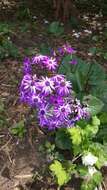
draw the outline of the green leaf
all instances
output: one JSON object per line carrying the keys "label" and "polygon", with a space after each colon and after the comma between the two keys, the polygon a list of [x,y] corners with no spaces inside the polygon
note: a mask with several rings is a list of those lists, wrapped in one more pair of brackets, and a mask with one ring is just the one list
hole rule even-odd
{"label": "green leaf", "polygon": [[83,91],[84,83],[83,77],[84,78],[82,74],[80,74],[82,73],[77,70],[75,74],[78,87],[79,92],[80,91]]}
{"label": "green leaf", "polygon": [[66,130],[61,130],[60,128],[60,130],[56,132],[56,136],[55,141],[57,147],[63,150],[67,150],[65,149],[70,150],[71,148],[71,142],[69,137],[67,133],[66,134]]}
{"label": "green leaf", "polygon": [[83,75],[84,79],[88,78],[87,77],[88,72],[90,67],[90,63],[86,63],[85,61],[80,58],[77,58],[77,62],[78,62],[76,70],[78,70],[79,73],[80,71]]}
{"label": "green leaf", "polygon": [[[58,73],[62,74],[66,74],[66,76],[71,73],[71,65],[68,63],[71,61],[72,57],[72,55],[68,55],[64,57],[62,61],[58,70]],[[67,78],[69,79],[68,76]]]}
{"label": "green leaf", "polygon": [[24,122],[22,119],[21,121],[15,124],[15,126],[12,126],[14,127],[10,129],[10,132],[14,135],[16,135],[20,138],[22,138],[24,135],[26,131],[24,124]]}
{"label": "green leaf", "polygon": [[107,142],[107,125],[103,125],[103,127],[102,125],[98,132],[96,138],[99,142],[104,142],[102,143]]}
{"label": "green leaf", "polygon": [[84,166],[78,166],[77,170],[78,170],[80,177],[85,177],[88,173],[88,168]]}
{"label": "green leaf", "polygon": [[93,116],[92,119],[92,124],[95,126],[99,126],[100,124],[100,118],[99,120],[97,116]]}
{"label": "green leaf", "polygon": [[102,180],[102,176],[101,172],[97,171],[99,172],[94,173],[92,177],[90,179],[86,180],[84,180],[81,186],[81,190],[93,190],[98,186],[101,184]]}
{"label": "green leaf", "polygon": [[95,165],[98,166],[96,167],[100,169],[103,165],[104,167],[104,164],[107,160],[107,153],[103,145],[99,143],[96,142],[95,144],[93,141],[93,143],[89,145],[89,151],[93,153],[97,158],[98,156],[98,160]]}
{"label": "green leaf", "polygon": [[101,113],[101,115],[99,117],[101,124],[107,124],[107,112],[105,112]]}
{"label": "green leaf", "polygon": [[70,137],[72,141],[73,145],[79,145],[81,142],[82,141],[81,136],[81,130],[78,126],[76,127],[68,128],[67,130]]}
{"label": "green leaf", "polygon": [[102,101],[99,99],[91,95],[87,95],[89,96],[85,96],[83,99],[83,104],[84,102],[87,106],[88,104],[87,109],[87,110],[92,116],[98,114],[102,109],[104,105]]}
{"label": "green leaf", "polygon": [[99,129],[97,125],[91,126],[93,125],[88,124],[85,128],[84,130],[84,134],[88,137],[91,137],[95,136],[98,131],[98,129]]}
{"label": "green leaf", "polygon": [[[65,62],[65,64],[69,63],[72,59],[72,53],[71,55],[66,55],[63,59],[62,61],[64,65]],[[68,64],[68,66],[69,66],[69,65]]]}
{"label": "green leaf", "polygon": [[101,171],[100,173],[99,171],[93,174],[93,181],[95,184],[97,186],[101,184],[103,178],[102,177]]}
{"label": "green leaf", "polygon": [[[67,78],[70,82],[71,80],[71,82],[73,86],[73,89],[77,94],[79,90],[78,87],[76,76],[74,73],[69,73],[67,74]],[[62,74],[63,74],[63,73],[62,72]]]}
{"label": "green leaf", "polygon": [[104,59],[107,60],[107,53],[104,54]]}
{"label": "green leaf", "polygon": [[99,85],[96,86],[92,86],[91,91],[92,95],[97,97],[101,99],[103,102],[107,103],[107,97],[106,99],[107,95],[107,82],[105,81],[103,81],[97,84]]}
{"label": "green leaf", "polygon": [[86,181],[84,181],[81,186],[81,190],[94,190],[95,188],[94,189],[93,184],[88,183],[88,185]]}
{"label": "green leaf", "polygon": [[93,55],[95,55],[97,51],[97,48],[95,47],[93,47],[89,49],[89,52]]}
{"label": "green leaf", "polygon": [[71,176],[69,174],[69,172],[68,172],[64,169],[62,165],[59,161],[55,160],[54,163],[51,164],[49,168],[50,168],[50,169],[56,177],[58,185],[61,186],[65,184],[70,180]]}
{"label": "green leaf", "polygon": [[93,63],[90,74],[89,79],[89,84],[92,85],[100,85],[98,84],[102,82],[100,81],[104,81],[106,77],[106,73],[104,69],[101,65],[97,63]]}
{"label": "green leaf", "polygon": [[40,53],[44,55],[49,55],[50,53],[50,48],[48,44],[44,43],[43,42],[40,46]]}
{"label": "green leaf", "polygon": [[49,27],[48,30],[51,34],[52,33],[57,36],[61,35],[64,31],[63,25],[62,27],[58,21],[54,21],[56,22],[52,22]]}

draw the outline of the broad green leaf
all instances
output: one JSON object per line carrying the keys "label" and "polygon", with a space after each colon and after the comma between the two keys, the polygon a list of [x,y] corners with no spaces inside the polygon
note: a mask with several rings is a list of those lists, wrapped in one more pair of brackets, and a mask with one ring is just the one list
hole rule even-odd
{"label": "broad green leaf", "polygon": [[95,136],[98,131],[99,127],[98,129],[98,125],[94,125],[94,126],[89,124],[85,127],[84,131],[84,135],[85,133],[87,137],[91,137]]}
{"label": "broad green leaf", "polygon": [[104,164],[107,160],[107,151],[105,151],[104,146],[102,144],[93,142],[93,143],[89,145],[89,151],[91,151],[97,158],[98,156],[98,160],[95,165],[100,169]]}
{"label": "broad green leaf", "polygon": [[83,181],[81,186],[81,190],[93,190],[98,186],[101,184],[102,180],[102,176],[101,172],[97,171],[99,172],[94,173],[92,177],[89,179]]}
{"label": "broad green leaf", "polygon": [[[72,59],[72,53],[71,55],[67,55],[63,58],[62,62],[64,63],[62,64],[66,64],[69,63]],[[69,66],[69,65],[68,64],[68,66]]]}
{"label": "broad green leaf", "polygon": [[103,142],[103,143],[107,142],[107,124],[102,126],[101,127],[98,132],[96,138],[99,142]]}
{"label": "broad green leaf", "polygon": [[90,67],[90,63],[86,63],[85,61],[80,58],[77,57],[77,62],[78,62],[76,70],[79,70],[77,71],[83,73],[84,78],[87,78],[87,75]]}
{"label": "broad green leaf", "polygon": [[57,147],[63,150],[70,149],[71,149],[71,142],[69,137],[65,130],[61,130],[60,128],[60,130],[56,132],[56,136],[55,141]]}
{"label": "broad green leaf", "polygon": [[72,140],[73,145],[79,145],[81,142],[82,141],[81,136],[81,129],[77,126],[78,127],[74,127],[67,129],[69,135],[71,140]]}
{"label": "broad green leaf", "polygon": [[87,110],[92,116],[98,114],[102,109],[104,105],[102,101],[99,99],[91,95],[87,95],[89,96],[85,96],[83,99],[83,104],[84,102],[87,106],[88,104],[87,109]]}
{"label": "broad green leaf", "polygon": [[79,90],[78,87],[77,80],[76,79],[76,75],[73,73],[68,73],[67,75],[67,79],[71,82],[73,86],[73,89],[77,94]]}
{"label": "broad green leaf", "polygon": [[83,91],[84,86],[84,82],[83,78],[84,78],[82,74],[80,74],[82,73],[77,70],[75,73],[77,83],[79,91]]}
{"label": "broad green leaf", "polygon": [[107,112],[103,112],[99,117],[101,124],[107,124]]}
{"label": "broad green leaf", "polygon": [[88,173],[88,168],[84,166],[78,166],[77,169],[79,173],[80,177],[83,177],[87,175]]}
{"label": "broad green leaf", "polygon": [[97,116],[93,116],[92,119],[92,124],[95,126],[99,126],[100,124],[100,118],[99,120]]}
{"label": "broad green leaf", "polygon": [[100,85],[98,84],[102,82],[100,81],[104,81],[106,77],[106,74],[103,68],[100,64],[96,63],[90,63],[93,64],[91,68],[90,74],[89,77],[89,84],[92,85]]}
{"label": "broad green leaf", "polygon": [[57,36],[61,35],[64,31],[63,25],[62,27],[58,21],[54,21],[56,22],[52,22],[49,27],[48,29],[50,33],[52,33],[56,35]]}
{"label": "broad green leaf", "polygon": [[[91,91],[92,95],[97,97],[101,99],[104,103],[107,103],[107,82],[105,81],[103,81],[97,84],[99,85],[96,86],[92,86]],[[101,74],[100,73],[100,75],[101,75]]]}
{"label": "broad green leaf", "polygon": [[71,177],[68,172],[64,169],[62,165],[59,161],[55,160],[54,163],[51,164],[49,168],[50,168],[50,169],[56,177],[58,185],[61,186],[65,184],[69,181]]}
{"label": "broad green leaf", "polygon": [[97,171],[94,175],[93,173],[93,179],[92,179],[96,186],[100,185],[103,179],[102,176],[101,172],[98,171],[98,173]]}

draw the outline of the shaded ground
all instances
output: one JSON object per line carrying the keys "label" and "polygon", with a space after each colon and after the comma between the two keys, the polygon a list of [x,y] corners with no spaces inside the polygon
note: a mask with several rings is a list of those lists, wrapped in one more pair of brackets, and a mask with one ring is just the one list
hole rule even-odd
{"label": "shaded ground", "polygon": [[[65,33],[61,36],[57,37],[50,35],[47,31],[47,25],[44,20],[52,20],[47,17],[39,15],[37,11],[37,18],[33,21],[25,21],[22,23],[21,21],[13,22],[13,29],[14,33],[10,34],[11,41],[15,43],[19,50],[20,54],[19,58],[15,59],[11,58],[8,58],[0,62],[0,98],[4,104],[4,109],[2,114],[4,123],[1,129],[0,127],[0,189],[5,190],[19,190],[23,189],[28,190],[56,190],[57,188],[54,184],[52,179],[48,173],[46,178],[44,174],[44,169],[47,165],[47,162],[44,156],[39,150],[39,145],[43,143],[46,137],[39,129],[38,124],[34,117],[30,121],[26,122],[27,114],[29,112],[29,108],[21,104],[19,100],[19,87],[20,81],[22,77],[22,60],[25,54],[35,54],[39,51],[39,47],[43,44],[53,47],[59,46],[67,41],[77,50],[77,54],[86,60],[90,60],[91,56],[89,53],[89,48],[94,47],[104,48],[107,49],[106,43],[107,39],[102,36],[102,32],[104,29],[106,21],[101,18],[94,17],[96,16],[89,17],[87,21],[85,20],[80,23],[80,28],[74,30],[68,23],[65,27]],[[23,138],[21,139],[11,134],[11,129],[19,120],[24,120],[27,131]],[[64,188],[64,190],[74,190],[73,186],[79,190],[79,182],[76,181]],[[106,62],[101,55],[97,54],[96,56],[96,60],[100,60],[101,64],[106,68],[107,68]],[[93,36],[100,36],[100,40],[91,40]],[[35,175],[36,180],[32,179],[32,175]],[[106,174],[105,176],[105,184],[107,184]],[[90,33],[84,30],[92,31]],[[30,116],[32,117],[32,113]]]}

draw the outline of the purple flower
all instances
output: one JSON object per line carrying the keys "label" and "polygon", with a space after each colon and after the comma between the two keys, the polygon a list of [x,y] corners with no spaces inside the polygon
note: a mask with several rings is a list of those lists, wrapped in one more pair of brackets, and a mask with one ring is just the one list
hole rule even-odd
{"label": "purple flower", "polygon": [[58,47],[58,53],[61,57],[64,56],[65,52],[64,48],[60,47],[59,49]]}
{"label": "purple flower", "polygon": [[53,104],[53,106],[63,105],[64,101],[65,100],[61,97],[57,95],[51,95],[49,100],[50,104]]}
{"label": "purple flower", "polygon": [[42,103],[39,108],[38,111],[38,116],[40,123],[41,126],[47,126],[49,128],[51,121],[52,116],[53,118],[53,110],[51,110],[49,104],[47,103],[48,104],[44,103],[46,104]]}
{"label": "purple flower", "polygon": [[66,53],[71,54],[75,53],[75,51],[69,44],[65,44],[63,47],[63,48],[65,52]]}
{"label": "purple flower", "polygon": [[46,107],[43,103],[40,107],[39,111],[38,112],[38,116],[40,123],[40,124],[42,127],[48,124],[48,113],[47,115],[48,111],[47,113],[48,106],[46,104]]}
{"label": "purple flower", "polygon": [[56,107],[54,111],[55,111],[55,113],[56,117],[62,120],[63,119],[67,118],[67,116],[71,113],[71,109],[69,104],[63,104],[63,105]]}
{"label": "purple flower", "polygon": [[37,106],[40,106],[42,104],[42,100],[43,101],[41,96],[39,95],[32,94],[31,99],[31,103],[30,101],[31,105]]}
{"label": "purple flower", "polygon": [[42,78],[39,83],[38,82],[40,89],[41,87],[41,91],[44,95],[48,95],[52,93],[55,88],[54,87],[54,83],[51,78],[46,77],[42,77]]}
{"label": "purple flower", "polygon": [[65,79],[64,75],[58,74],[56,75],[51,79],[55,82],[55,85],[59,85],[61,81],[63,81]]}
{"label": "purple flower", "polygon": [[37,87],[36,86],[36,79],[37,79],[35,74],[33,78],[30,74],[26,74],[23,79],[21,85],[21,90],[22,88],[25,93],[29,93],[36,94]]}
{"label": "purple flower", "polygon": [[43,62],[47,69],[51,71],[56,70],[56,68],[58,65],[56,59],[51,57],[52,58],[45,59]]}
{"label": "purple flower", "polygon": [[70,82],[65,80],[65,79],[61,81],[56,88],[58,95],[65,96],[69,94],[70,94],[72,87]]}
{"label": "purple flower", "polygon": [[40,55],[38,55],[32,58],[32,64],[39,64],[43,62],[43,61],[48,59],[48,56]]}

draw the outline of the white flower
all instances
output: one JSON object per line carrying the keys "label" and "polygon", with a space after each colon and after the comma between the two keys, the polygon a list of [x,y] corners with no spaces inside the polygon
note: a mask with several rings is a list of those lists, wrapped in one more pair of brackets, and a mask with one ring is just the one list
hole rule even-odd
{"label": "white flower", "polygon": [[97,161],[99,159],[90,152],[89,153],[85,155],[82,157],[82,161],[85,166],[93,166]]}
{"label": "white flower", "polygon": [[34,21],[36,18],[37,20],[37,16],[33,16]]}
{"label": "white flower", "polygon": [[86,30],[83,31],[86,33],[91,34],[92,32],[92,31],[86,29]]}
{"label": "white flower", "polygon": [[98,189],[97,187],[93,190],[103,190],[101,185],[99,185]]}
{"label": "white flower", "polygon": [[81,37],[80,36],[80,33],[74,33],[71,35],[77,38]]}
{"label": "white flower", "polygon": [[94,190],[98,190],[97,186]]}
{"label": "white flower", "polygon": [[92,176],[94,176],[92,175],[98,171],[94,168],[96,167],[89,166],[88,169],[89,174]]}
{"label": "white flower", "polygon": [[105,165],[107,168],[107,161],[105,161],[104,163],[104,167]]}
{"label": "white flower", "polygon": [[44,19],[44,23],[47,24],[49,23],[49,21]]}

